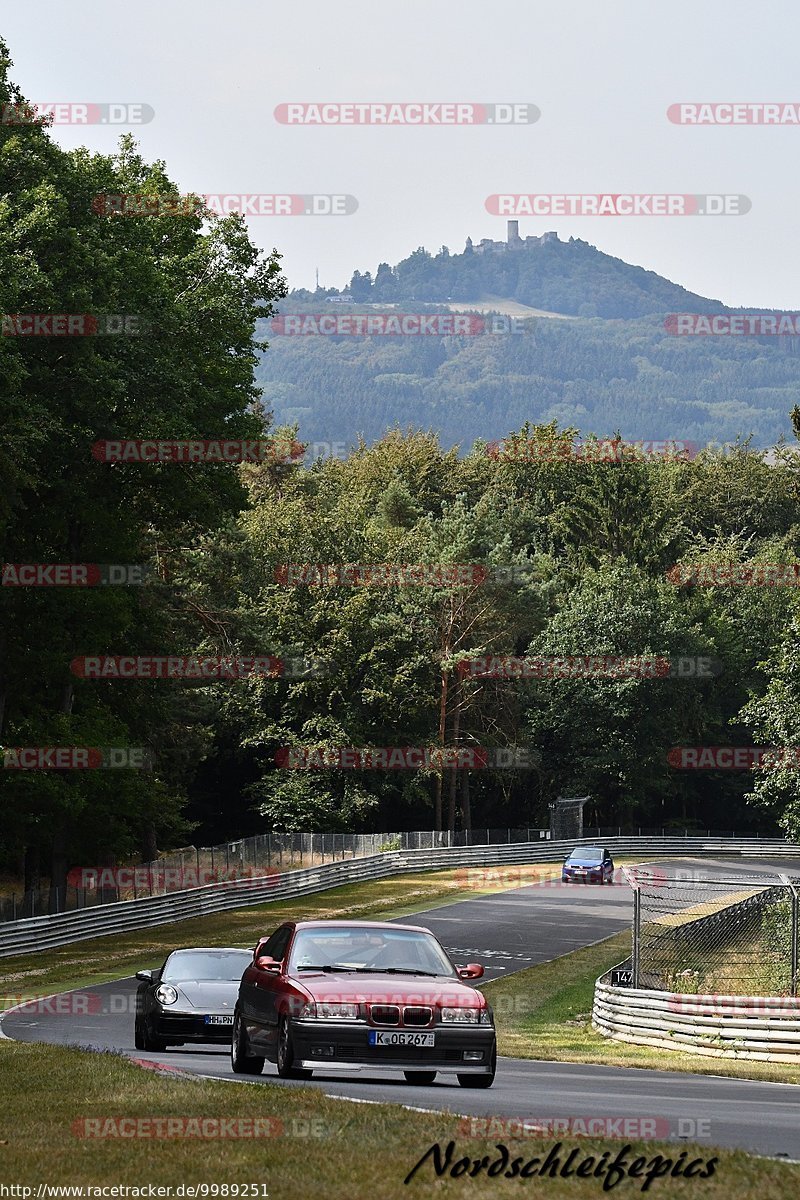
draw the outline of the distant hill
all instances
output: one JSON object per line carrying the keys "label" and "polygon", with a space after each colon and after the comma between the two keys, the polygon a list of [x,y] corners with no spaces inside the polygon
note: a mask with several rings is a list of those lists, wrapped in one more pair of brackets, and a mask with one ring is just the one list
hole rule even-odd
{"label": "distant hill", "polygon": [[396,424],[436,429],[445,445],[500,438],[523,423],[556,420],[604,435],[620,429],[625,437],[723,442],[753,433],[757,445],[770,445],[790,429],[788,411],[800,401],[800,339],[789,337],[674,336],[664,325],[667,314],[745,312],[693,293],[654,273],[605,254],[583,241],[545,236],[479,244],[453,256],[444,246],[436,256],[421,248],[394,267],[381,263],[375,274],[355,272],[347,289],[296,290],[281,304],[281,313],[335,314],[471,311],[516,314],[517,332],[461,336],[283,336],[267,326],[262,332],[271,343],[256,372],[277,423],[297,422],[303,440],[351,442],[361,433],[369,442]]}

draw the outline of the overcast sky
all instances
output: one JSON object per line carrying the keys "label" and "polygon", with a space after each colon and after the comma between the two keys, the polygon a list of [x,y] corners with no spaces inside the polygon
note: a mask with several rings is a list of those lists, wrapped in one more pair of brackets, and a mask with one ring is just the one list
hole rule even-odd
{"label": "overcast sky", "polygon": [[[14,77],[31,101],[142,102],[155,108],[155,120],[134,130],[147,159],[164,159],[179,188],[204,193],[345,193],[358,198],[358,212],[342,217],[252,217],[248,225],[257,244],[280,249],[291,286],[313,286],[316,267],[324,286],[344,286],[354,269],[374,271],[379,261],[395,262],[417,247],[463,249],[465,238],[505,237],[505,219],[486,212],[485,198],[492,193],[730,193],[750,196],[752,210],[737,217],[527,217],[519,221],[522,236],[554,228],[562,239],[574,236],[728,304],[800,309],[800,240],[797,235],[800,126],[687,127],[668,121],[667,106],[680,101],[800,101],[797,61],[800,14],[795,0],[772,0],[760,10],[747,0],[672,0],[667,6],[640,0],[511,0],[494,8],[487,0],[411,0],[383,6],[371,0],[269,2],[265,0],[138,0],[134,3],[39,1],[32,8],[0,0],[0,32],[10,46]],[[468,101],[534,103],[543,114],[536,123],[509,127],[304,127],[279,124],[274,116],[275,105],[294,101]],[[59,125],[51,134],[62,145],[112,151],[119,129]]]}

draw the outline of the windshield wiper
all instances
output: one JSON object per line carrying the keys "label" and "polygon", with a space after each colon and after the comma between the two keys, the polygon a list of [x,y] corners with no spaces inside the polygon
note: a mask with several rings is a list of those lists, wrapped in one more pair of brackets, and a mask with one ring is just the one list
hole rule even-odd
{"label": "windshield wiper", "polygon": [[440,973],[412,968],[388,967],[368,967],[361,970],[384,973],[405,974],[412,974],[438,978]]}
{"label": "windshield wiper", "polygon": [[304,970],[317,971],[330,973],[336,971],[357,972],[367,970],[368,968],[355,967],[342,964],[330,964],[320,965],[298,964],[297,971]]}

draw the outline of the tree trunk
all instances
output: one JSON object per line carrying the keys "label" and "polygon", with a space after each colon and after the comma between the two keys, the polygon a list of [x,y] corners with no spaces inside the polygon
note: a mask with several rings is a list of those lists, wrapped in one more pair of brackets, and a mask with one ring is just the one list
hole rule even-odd
{"label": "tree trunk", "polygon": [[[451,770],[448,811],[448,830],[453,833],[455,829],[456,800],[459,777],[459,770],[455,765]],[[459,743],[460,734],[461,696],[457,676],[453,686],[455,699],[453,722],[453,744],[456,749]]]}
{"label": "tree trunk", "polygon": [[23,867],[24,879],[23,885],[26,892],[38,889],[41,881],[40,864],[40,849],[38,845],[30,845],[25,847],[24,856],[24,865]]}
{"label": "tree trunk", "polygon": [[53,835],[52,850],[52,860],[50,886],[49,910],[51,914],[65,911],[66,905],[67,861],[66,832],[60,821]]}
{"label": "tree trunk", "polygon": [[[448,682],[447,672],[443,670],[441,676],[442,681],[440,703],[439,727],[438,732],[439,746],[443,748],[445,744]],[[442,829],[442,802],[443,780],[443,769],[439,769],[436,778],[434,828],[438,831]]]}
{"label": "tree trunk", "polygon": [[462,795],[461,799],[462,817],[462,823],[464,831],[472,832],[471,811],[470,784],[469,770],[466,767],[462,773]]}
{"label": "tree trunk", "polygon": [[0,633],[0,735],[2,735],[7,693],[7,682],[3,671],[2,664],[5,658],[6,640],[5,630]]}
{"label": "tree trunk", "polygon": [[148,863],[155,861],[158,857],[158,851],[155,827],[149,820],[142,831],[141,840],[142,854],[143,862]]}

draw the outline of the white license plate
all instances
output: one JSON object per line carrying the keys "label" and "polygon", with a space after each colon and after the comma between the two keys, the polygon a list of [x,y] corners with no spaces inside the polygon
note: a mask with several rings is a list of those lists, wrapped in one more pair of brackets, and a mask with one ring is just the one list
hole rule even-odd
{"label": "white license plate", "polygon": [[389,1046],[408,1045],[420,1047],[433,1047],[435,1043],[435,1033],[417,1033],[405,1031],[369,1031],[369,1044],[375,1046]]}
{"label": "white license plate", "polygon": [[221,1025],[225,1026],[233,1024],[233,1015],[223,1014],[205,1015],[205,1023],[213,1025]]}

